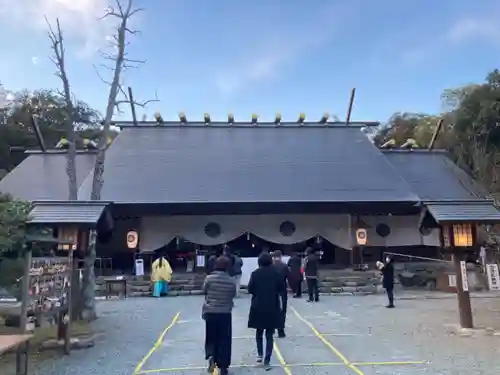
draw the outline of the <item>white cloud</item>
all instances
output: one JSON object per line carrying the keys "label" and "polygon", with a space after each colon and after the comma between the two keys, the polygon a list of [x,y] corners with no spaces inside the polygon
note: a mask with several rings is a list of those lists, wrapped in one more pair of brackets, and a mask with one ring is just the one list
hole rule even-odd
{"label": "white cloud", "polygon": [[215,84],[220,91],[226,94],[230,94],[242,86],[250,83],[274,78],[277,74],[280,68],[291,56],[291,51],[286,52],[286,51],[281,52],[275,51],[274,53],[264,54],[259,57],[249,59],[249,63],[243,63],[227,71],[217,73],[215,79]]}
{"label": "white cloud", "polygon": [[38,57],[34,56],[31,58],[31,61],[33,65],[37,65],[38,63]]}
{"label": "white cloud", "polygon": [[311,49],[320,46],[329,39],[335,36],[337,31],[346,25],[348,15],[354,9],[344,3],[336,3],[332,5],[320,7],[320,11],[309,15],[300,21],[302,25],[298,28],[294,26],[281,33],[270,30],[265,41],[255,53],[245,51],[243,58],[239,61],[231,61],[231,66],[224,66],[214,75],[214,82],[217,89],[225,94],[231,94],[243,87],[259,82],[275,79],[286,64],[292,63],[302,55]]}
{"label": "white cloud", "polygon": [[475,39],[484,40],[495,43],[499,43],[500,31],[500,25],[497,19],[488,15],[483,17],[469,17],[460,19],[453,23],[446,31],[443,38],[445,41],[457,44],[468,42]]}
{"label": "white cloud", "polygon": [[70,39],[78,44],[80,53],[84,55],[89,55],[94,53],[106,43],[106,36],[110,34],[114,20],[110,19],[100,20],[104,13],[110,3],[110,0],[0,0],[0,21],[4,24],[8,22],[12,23],[12,27],[31,27],[36,33],[47,29],[47,25],[44,17],[46,16],[51,23],[55,23],[56,18],[58,18],[66,38]]}

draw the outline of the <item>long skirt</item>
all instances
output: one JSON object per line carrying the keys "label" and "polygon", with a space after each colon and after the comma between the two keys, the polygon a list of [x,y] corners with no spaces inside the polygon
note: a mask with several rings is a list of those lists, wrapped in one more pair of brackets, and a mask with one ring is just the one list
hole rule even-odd
{"label": "long skirt", "polygon": [[229,368],[231,361],[232,337],[232,317],[231,313],[206,313],[205,316],[206,329],[205,336],[205,358],[208,359],[212,357],[216,365],[220,368]]}
{"label": "long skirt", "polygon": [[168,291],[168,283],[162,280],[160,280],[153,283],[153,296],[155,297],[159,297],[166,294]]}

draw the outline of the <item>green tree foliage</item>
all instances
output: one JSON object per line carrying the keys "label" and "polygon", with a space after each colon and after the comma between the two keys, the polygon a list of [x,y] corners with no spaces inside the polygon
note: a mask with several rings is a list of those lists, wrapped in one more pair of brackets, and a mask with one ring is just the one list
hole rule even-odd
{"label": "green tree foliage", "polygon": [[445,90],[442,96],[446,111],[438,115],[433,115],[414,113],[396,113],[378,131],[374,138],[375,143],[379,145],[390,139],[394,139],[397,145],[401,145],[409,138],[414,138],[420,147],[428,147],[439,119],[444,118],[443,127],[434,148],[447,149],[455,160],[463,167],[468,170],[494,194],[500,191],[500,97],[500,73],[497,69],[488,74],[484,83]]}
{"label": "green tree foliage", "polygon": [[17,252],[22,249],[26,239],[26,225],[31,209],[30,203],[13,199],[7,195],[0,194],[0,255],[9,252]]}
{"label": "green tree foliage", "polygon": [[[0,178],[7,172],[11,170],[25,158],[24,152],[11,152],[11,147],[18,147],[22,149],[38,149],[38,142],[31,124],[31,115],[33,114],[37,117],[38,123],[46,144],[47,148],[53,148],[61,138],[66,136],[66,131],[64,127],[65,105],[63,98],[55,92],[50,90],[41,90],[33,92],[24,91],[14,94],[14,100],[4,108],[0,109]],[[76,101],[75,110],[75,129],[77,133],[77,147],[82,148],[84,139],[96,139],[101,135],[100,113],[81,101]]]}

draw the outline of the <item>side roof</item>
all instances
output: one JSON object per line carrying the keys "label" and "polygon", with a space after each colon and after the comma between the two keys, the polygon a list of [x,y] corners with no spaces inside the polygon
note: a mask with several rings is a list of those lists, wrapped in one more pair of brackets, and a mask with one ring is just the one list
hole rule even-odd
{"label": "side roof", "polygon": [[[7,193],[16,198],[29,201],[60,200],[67,200],[69,195],[68,182],[66,171],[66,153],[56,152],[51,152],[47,153],[32,153],[22,162],[2,179],[0,181],[0,193]],[[76,161],[77,181],[79,187],[93,167],[95,159],[95,154],[87,152],[76,154]]]}
{"label": "side roof", "polygon": [[[308,127],[238,127],[182,126],[174,127],[124,128],[107,151],[102,199],[119,203],[128,203],[263,202],[379,202],[386,201],[417,202],[418,198],[386,158],[357,127]],[[91,187],[91,174],[80,188],[79,199],[89,200]]]}
{"label": "side roof", "polygon": [[476,182],[472,178],[469,174],[455,164],[451,159],[446,151],[442,150],[415,150],[411,151],[403,150],[384,150],[383,153],[398,172],[408,183],[413,191],[418,195],[421,201],[457,201],[480,200],[485,198],[488,194],[486,190]]}

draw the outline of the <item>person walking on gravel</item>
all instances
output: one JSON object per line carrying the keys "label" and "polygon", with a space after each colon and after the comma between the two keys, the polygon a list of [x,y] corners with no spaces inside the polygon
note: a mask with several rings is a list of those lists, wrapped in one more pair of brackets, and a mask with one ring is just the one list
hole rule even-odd
{"label": "person walking on gravel", "polygon": [[231,360],[232,338],[232,310],[234,306],[234,299],[236,295],[236,288],[233,278],[227,273],[230,266],[230,260],[224,256],[220,256],[215,263],[215,269],[212,274],[207,276],[203,286],[203,290],[205,294],[205,300],[202,310],[202,316],[205,321],[205,358],[209,361],[208,372],[212,373],[217,365],[221,375],[227,375]]}
{"label": "person walking on gravel", "polygon": [[277,250],[272,253],[274,267],[275,267],[281,277],[282,281],[284,285],[284,291],[281,296],[281,316],[280,325],[277,331],[279,338],[286,338],[285,327],[287,311],[287,304],[288,300],[287,285],[290,279],[290,271],[288,267],[282,260],[282,251]]}
{"label": "person walking on gravel", "polygon": [[318,278],[318,274],[319,262],[317,257],[313,248],[308,247],[306,251],[306,257],[304,263],[304,272],[306,280],[308,291],[309,297],[308,302],[318,302],[319,300]]}
{"label": "person walking on gravel", "polygon": [[383,277],[383,286],[385,289],[388,297],[389,303],[386,307],[389,308],[395,308],[394,301],[394,267],[392,258],[387,256],[385,262],[380,265]]}
{"label": "person walking on gravel", "polygon": [[[258,269],[252,272],[248,286],[248,292],[251,296],[251,304],[248,321],[248,328],[256,329],[257,363],[263,362],[266,370],[271,369],[270,365],[270,361],[273,349],[273,335],[275,331],[281,327],[282,308],[281,305],[281,297],[285,290],[285,286],[282,278],[273,265],[272,256],[268,253],[262,253],[258,259]],[[263,339],[264,334],[266,339],[265,351]]]}

